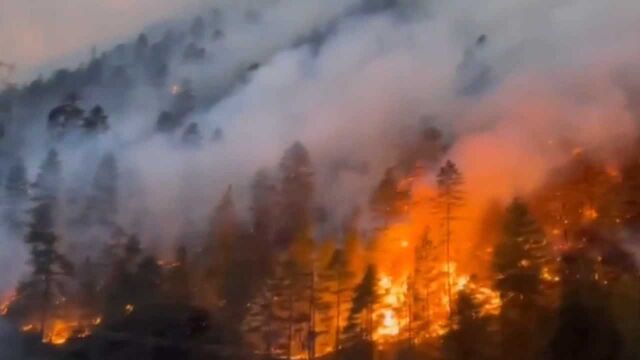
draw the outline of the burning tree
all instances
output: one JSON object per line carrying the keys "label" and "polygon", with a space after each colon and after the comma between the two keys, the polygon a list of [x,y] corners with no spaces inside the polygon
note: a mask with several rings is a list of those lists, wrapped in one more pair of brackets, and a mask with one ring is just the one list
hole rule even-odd
{"label": "burning tree", "polygon": [[437,176],[437,182],[438,190],[436,199],[436,208],[441,217],[444,228],[444,237],[447,273],[447,290],[448,304],[450,316],[452,315],[452,291],[451,268],[451,256],[452,226],[453,222],[457,219],[456,214],[459,209],[464,203],[464,197],[462,189],[464,182],[461,174],[457,167],[452,161],[448,160],[441,168]]}
{"label": "burning tree", "polygon": [[432,324],[432,303],[435,302],[435,292],[437,285],[441,278],[441,272],[437,265],[436,248],[429,236],[428,230],[425,230],[424,234],[414,249],[414,266],[409,280],[408,297],[408,322],[407,327],[409,342],[412,344],[424,337],[429,335]]}
{"label": "burning tree", "polygon": [[386,171],[381,181],[375,189],[370,199],[370,205],[373,212],[385,227],[395,218],[403,214],[406,210],[409,199],[409,193],[400,187],[400,183],[392,167],[386,170]]}
{"label": "burning tree", "polygon": [[235,285],[229,277],[233,275],[234,248],[240,234],[240,230],[232,194],[232,188],[228,187],[213,212],[209,238],[205,246],[206,261],[204,279],[204,288],[206,289],[205,300],[206,302],[220,306],[224,305],[229,299],[229,295]]}
{"label": "burning tree", "polygon": [[61,174],[60,163],[56,150],[51,150],[42,165],[36,181],[33,185],[34,190],[32,200],[34,206],[31,212],[32,219],[25,240],[30,247],[31,261],[33,268],[31,278],[21,286],[21,295],[34,294],[39,294],[40,312],[39,329],[43,341],[50,341],[47,337],[47,323],[56,295],[60,296],[63,285],[62,279],[71,275],[74,267],[58,249],[59,239],[55,232],[55,213],[57,205],[57,197],[61,181]]}
{"label": "burning tree", "polygon": [[345,331],[348,335],[350,342],[352,343],[364,340],[372,342],[375,328],[375,307],[378,302],[379,295],[378,288],[378,280],[375,267],[373,265],[369,265],[363,277],[354,290],[352,305],[347,325]]}
{"label": "burning tree", "polygon": [[345,321],[345,310],[350,302],[349,296],[351,293],[353,280],[354,276],[353,272],[349,269],[344,249],[336,249],[333,254],[325,272],[325,280],[331,284],[330,293],[334,301],[333,305],[334,317],[334,335],[333,348],[335,352],[341,348],[342,328]]}
{"label": "burning tree", "polygon": [[279,221],[279,230],[277,236],[277,242],[282,246],[286,248],[296,239],[307,238],[311,235],[312,215],[313,177],[310,158],[307,150],[301,143],[297,142],[286,150],[280,162],[279,167],[281,175]]}

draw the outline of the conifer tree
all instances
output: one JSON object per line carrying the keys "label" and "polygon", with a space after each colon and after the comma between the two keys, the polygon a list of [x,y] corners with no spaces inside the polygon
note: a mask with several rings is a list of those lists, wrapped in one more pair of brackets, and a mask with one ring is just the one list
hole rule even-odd
{"label": "conifer tree", "polygon": [[213,213],[209,240],[206,251],[207,255],[208,266],[206,277],[212,288],[214,301],[221,305],[229,301],[228,297],[233,291],[232,287],[238,286],[231,281],[235,270],[237,270],[232,268],[235,261],[235,255],[234,251],[240,234],[239,224],[232,195],[232,188],[228,187]]}
{"label": "conifer tree", "polygon": [[345,330],[353,342],[360,340],[365,340],[372,341],[374,328],[374,316],[375,306],[378,301],[377,277],[374,265],[369,265],[363,277],[354,290],[352,305],[347,326]]}
{"label": "conifer tree", "polygon": [[30,291],[37,291],[40,295],[40,328],[42,339],[46,341],[47,324],[51,309],[56,299],[63,287],[63,278],[71,276],[73,269],[72,263],[59,251],[59,239],[55,231],[55,221],[57,205],[57,198],[61,184],[61,172],[60,163],[56,150],[51,150],[42,164],[36,181],[33,186],[33,194],[32,201],[35,205],[31,211],[32,217],[25,240],[30,247],[32,271],[31,277],[26,288]]}
{"label": "conifer tree", "polygon": [[118,202],[118,169],[115,156],[111,153],[107,153],[102,158],[99,163],[94,176],[91,193],[88,199],[82,216],[84,224],[88,226],[99,226],[111,233],[117,226]]}
{"label": "conifer tree", "polygon": [[503,226],[503,233],[501,241],[496,246],[494,252],[493,267],[497,275],[496,287],[501,293],[503,299],[514,298],[531,301],[541,292],[541,274],[545,262],[548,256],[548,246],[545,238],[535,220],[530,213],[526,205],[519,199],[514,199],[507,209]]}
{"label": "conifer tree", "polygon": [[447,276],[447,292],[449,312],[450,316],[452,315],[452,299],[451,268],[451,244],[453,237],[452,226],[454,221],[457,219],[456,214],[464,202],[464,197],[462,187],[464,183],[462,175],[455,164],[449,160],[440,169],[437,175],[437,182],[438,190],[436,200],[436,208],[441,217],[444,230],[444,240],[446,260]]}
{"label": "conifer tree", "polygon": [[335,352],[341,348],[342,329],[346,321],[346,316],[345,312],[348,308],[350,302],[349,295],[351,291],[353,282],[354,274],[349,268],[344,249],[336,249],[327,267],[325,274],[325,280],[330,283],[330,293],[333,298],[334,324],[334,335],[333,348]]}
{"label": "conifer tree", "polygon": [[409,280],[408,293],[408,328],[410,344],[414,343],[416,339],[422,335],[426,335],[432,323],[432,304],[435,303],[434,296],[434,289],[436,285],[441,279],[441,272],[437,267],[435,247],[429,236],[428,231],[425,231],[419,242],[416,245],[414,251],[414,267]]}
{"label": "conifer tree", "polygon": [[286,248],[290,245],[297,239],[308,238],[311,234],[312,207],[313,185],[311,163],[309,155],[305,147],[301,143],[297,142],[287,149],[280,162],[280,168],[281,180],[280,193],[281,197],[279,215],[279,228],[277,241],[282,246]]}
{"label": "conifer tree", "polygon": [[177,303],[188,304],[192,297],[191,292],[188,261],[187,249],[184,245],[177,247],[175,255],[174,262],[168,271],[166,280],[168,288],[168,296],[173,299]]}
{"label": "conifer tree", "polygon": [[5,184],[5,204],[4,218],[13,230],[20,230],[25,224],[24,214],[23,213],[27,204],[29,195],[28,187],[28,183],[25,166],[21,158],[19,159],[10,167]]}
{"label": "conifer tree", "polygon": [[450,360],[482,360],[494,358],[493,351],[492,336],[489,325],[489,320],[480,314],[480,307],[472,293],[464,289],[458,293],[457,302],[452,319],[452,326],[449,332],[445,335],[443,343],[443,354],[445,359]]}
{"label": "conifer tree", "polygon": [[400,216],[405,210],[409,199],[409,195],[407,191],[400,189],[400,185],[392,167],[386,170],[383,178],[374,191],[370,199],[370,205],[373,212],[382,222],[384,227],[385,226],[396,217]]}

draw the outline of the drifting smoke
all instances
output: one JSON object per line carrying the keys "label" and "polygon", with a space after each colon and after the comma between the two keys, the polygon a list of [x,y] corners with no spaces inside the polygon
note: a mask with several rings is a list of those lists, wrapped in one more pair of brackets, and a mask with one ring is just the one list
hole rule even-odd
{"label": "drifting smoke", "polygon": [[202,2],[197,0],[187,0],[178,2],[161,0],[148,0],[132,2],[119,0],[99,1],[74,1],[54,2],[37,0],[27,2],[10,0],[3,1],[0,13],[0,48],[4,49],[2,56],[2,60],[19,65],[17,77],[21,80],[27,80],[39,71],[49,71],[55,66],[79,64],[77,58],[86,58],[92,46],[96,45],[101,46],[128,38],[142,27],[159,21],[191,14]]}
{"label": "drifting smoke", "polygon": [[[89,186],[100,153],[114,151],[120,167],[122,226],[143,235],[145,245],[165,251],[174,247],[177,236],[189,220],[205,228],[207,215],[229,184],[245,210],[250,180],[259,168],[274,169],[284,149],[299,140],[309,149],[314,165],[317,203],[327,208],[335,223],[365,201],[386,168],[397,163],[405,146],[410,146],[428,124],[443,129],[451,145],[446,156],[457,162],[466,178],[470,200],[468,219],[476,219],[490,202],[533,191],[549,174],[550,170],[566,161],[575,147],[587,147],[606,159],[613,159],[635,138],[636,127],[628,90],[634,87],[619,81],[621,73],[638,65],[638,43],[629,35],[640,29],[640,5],[632,0],[616,0],[605,5],[598,1],[471,1],[388,1],[390,5],[354,0],[306,1],[232,1],[220,5],[218,26],[226,37],[205,47],[210,56],[198,64],[171,64],[168,77],[173,85],[189,77],[198,96],[208,98],[188,120],[198,122],[206,140],[200,149],[181,149],[176,142],[154,133],[155,120],[169,98],[168,89],[157,91],[136,78],[134,94],[120,107],[109,109],[112,132],[89,144],[68,140],[58,145],[65,173],[65,188],[81,191]],[[44,138],[45,111],[28,131],[21,155],[27,159],[31,175],[49,145]],[[150,17],[134,7],[131,19],[162,19],[174,5],[166,4]],[[74,50],[68,43],[57,54],[35,50],[37,61]],[[82,101],[110,103],[97,92],[88,92]],[[207,141],[217,127],[224,131],[224,141],[214,143]],[[86,47],[88,40],[69,38],[68,42]],[[89,240],[77,239],[79,249],[90,247]],[[334,164],[363,164],[338,170]],[[427,172],[423,182],[433,182],[433,173]],[[255,71],[244,73],[254,63],[261,64]],[[132,31],[131,25],[117,28]]]}

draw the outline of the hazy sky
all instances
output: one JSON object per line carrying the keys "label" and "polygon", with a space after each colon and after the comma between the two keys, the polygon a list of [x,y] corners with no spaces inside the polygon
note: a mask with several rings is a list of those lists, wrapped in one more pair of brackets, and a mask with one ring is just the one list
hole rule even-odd
{"label": "hazy sky", "polygon": [[17,75],[19,81],[37,74],[41,68],[51,62],[64,62],[66,57],[72,54],[81,54],[84,50],[89,57],[91,47],[95,45],[102,48],[108,47],[112,42],[121,38],[128,38],[140,30],[146,25],[192,11],[199,4],[216,2],[216,0],[0,0],[0,61],[18,64]]}

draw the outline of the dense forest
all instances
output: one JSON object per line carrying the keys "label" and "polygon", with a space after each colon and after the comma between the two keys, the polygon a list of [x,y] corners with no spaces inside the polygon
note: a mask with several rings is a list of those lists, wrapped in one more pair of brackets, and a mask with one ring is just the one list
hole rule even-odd
{"label": "dense forest", "polygon": [[[306,89],[313,100],[292,97],[228,121],[210,109],[224,108],[223,116],[255,105],[251,83],[285,88],[275,78],[290,76],[283,68],[300,66],[313,79],[324,74],[307,59],[341,50],[340,20],[347,28],[371,21],[384,33],[406,20],[415,46],[411,12],[418,1],[366,1],[339,11],[307,29],[286,35],[287,40],[239,56],[231,45],[249,40],[233,34],[235,21],[256,29],[252,36],[282,20],[259,7],[235,11],[213,8],[185,21],[154,27],[104,53],[92,49],[89,60],[72,69],[63,69],[25,84],[8,84],[0,94],[0,209],[3,261],[9,264],[0,295],[0,359],[286,359],[599,360],[640,358],[640,270],[637,263],[640,222],[640,136],[633,126],[609,131],[609,119],[583,125],[557,120],[567,112],[546,111],[543,100],[508,114],[533,126],[520,125],[513,148],[502,143],[514,130],[503,124],[485,133],[487,124],[471,122],[472,131],[455,124],[472,115],[497,116],[481,106],[468,106],[491,97],[508,98],[512,88],[499,92],[502,73],[485,59],[494,37],[474,31],[449,67],[453,68],[448,95],[461,102],[432,115],[419,97],[420,111],[399,113],[412,119],[406,123],[383,111],[385,127],[325,109],[325,87]],[[257,124],[254,115],[277,118],[280,110],[292,118],[304,117],[291,102],[306,102],[321,117],[337,116],[325,127],[311,127],[290,139],[274,129],[274,123]],[[612,114],[637,122],[637,77],[616,75],[626,111]],[[607,92],[592,90],[592,82],[576,80],[580,105]],[[376,118],[379,107],[372,104],[354,115]],[[360,106],[344,93],[334,107]],[[526,92],[557,105],[533,85]],[[268,137],[278,138],[277,146],[255,147]],[[282,60],[287,51],[301,56],[304,61]],[[575,111],[575,115],[591,119],[594,109]],[[367,149],[358,141],[363,138],[375,138]],[[340,141],[334,129],[351,131]],[[410,105],[417,98],[400,92]],[[398,90],[382,80],[384,90]],[[251,153],[240,157],[235,147]],[[248,100],[236,100],[246,90]],[[296,127],[286,121],[278,127]]]}

